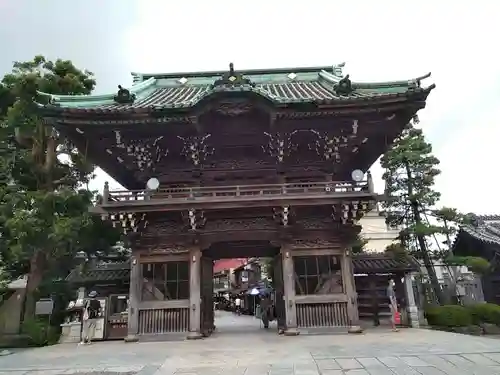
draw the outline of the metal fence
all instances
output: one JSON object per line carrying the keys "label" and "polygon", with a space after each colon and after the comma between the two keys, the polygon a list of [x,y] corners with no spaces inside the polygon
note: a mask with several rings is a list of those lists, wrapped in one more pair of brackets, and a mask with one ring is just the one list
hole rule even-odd
{"label": "metal fence", "polygon": [[[469,280],[461,280],[454,284],[450,279],[446,278],[440,283],[442,294],[444,299],[443,304],[458,304],[467,305],[484,302],[484,296],[480,277],[477,276]],[[428,305],[432,305],[436,300],[432,286],[427,282],[414,282],[413,286],[417,304],[419,306]]]}

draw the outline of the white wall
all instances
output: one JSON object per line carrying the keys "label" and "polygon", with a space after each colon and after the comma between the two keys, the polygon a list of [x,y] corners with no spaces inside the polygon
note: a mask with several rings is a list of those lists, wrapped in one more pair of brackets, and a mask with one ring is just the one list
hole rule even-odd
{"label": "white wall", "polygon": [[364,215],[365,216],[357,222],[362,226],[361,236],[368,241],[365,247],[366,251],[373,252],[383,252],[387,246],[391,244],[397,237],[399,233],[399,230],[389,229],[386,224],[384,216],[380,216],[378,210],[374,210]]}

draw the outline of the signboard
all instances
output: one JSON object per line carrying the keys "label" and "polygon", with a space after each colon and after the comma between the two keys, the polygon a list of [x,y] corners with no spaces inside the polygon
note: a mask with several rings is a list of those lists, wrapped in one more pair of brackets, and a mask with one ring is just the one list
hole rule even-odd
{"label": "signboard", "polygon": [[36,302],[35,309],[35,315],[51,315],[53,310],[54,304],[53,300],[49,298],[44,298],[46,299],[40,299],[40,300]]}

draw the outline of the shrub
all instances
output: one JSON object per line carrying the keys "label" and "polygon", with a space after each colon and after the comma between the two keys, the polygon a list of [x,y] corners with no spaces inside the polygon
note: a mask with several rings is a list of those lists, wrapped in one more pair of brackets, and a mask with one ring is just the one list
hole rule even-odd
{"label": "shrub", "polygon": [[49,326],[47,321],[44,321],[36,319],[29,319],[24,321],[22,325],[22,333],[29,337],[32,346],[39,346],[52,345],[57,343],[59,339],[59,333],[56,327]]}
{"label": "shrub", "polygon": [[428,322],[431,326],[444,327],[464,327],[472,325],[473,321],[471,313],[469,310],[461,306],[455,305],[446,305],[433,307],[428,308],[425,313]]}
{"label": "shrub", "polygon": [[468,306],[467,306],[472,318],[474,324],[487,323],[494,324],[500,326],[500,306],[495,304],[485,303],[480,303]]}

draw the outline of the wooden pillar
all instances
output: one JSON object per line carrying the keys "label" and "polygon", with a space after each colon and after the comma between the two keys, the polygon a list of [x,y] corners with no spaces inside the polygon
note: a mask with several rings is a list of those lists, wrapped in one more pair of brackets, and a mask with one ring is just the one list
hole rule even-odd
{"label": "wooden pillar", "polygon": [[281,253],[274,256],[273,269],[273,279],[275,294],[275,304],[277,315],[277,323],[279,332],[284,332],[286,326],[285,297],[283,281],[283,266],[282,255]]}
{"label": "wooden pillar", "polygon": [[200,312],[202,317],[201,322],[202,320],[201,332],[205,337],[209,336],[212,332],[214,328],[213,309],[214,309],[213,302],[213,264],[212,259],[202,255],[201,260],[201,281],[201,291],[200,289],[201,297],[201,310]]}
{"label": "wooden pillar", "polygon": [[347,306],[350,326],[349,331],[351,333],[357,333],[361,331],[361,329],[359,326],[359,316],[357,298],[357,294],[354,282],[354,275],[353,271],[351,251],[350,249],[346,249],[346,250],[342,256],[342,274],[344,282],[344,286],[348,301]]}
{"label": "wooden pillar", "polygon": [[129,291],[128,322],[128,329],[127,336],[125,339],[126,342],[134,342],[138,341],[139,327],[139,306],[141,295],[141,265],[136,257],[132,257],[131,261],[130,282]]}
{"label": "wooden pillar", "polygon": [[190,289],[189,308],[190,306],[189,319],[189,332],[187,338],[190,339],[198,339],[202,338],[201,329],[201,257],[201,250],[197,247],[191,250],[189,262],[190,262]]}
{"label": "wooden pillar", "polygon": [[286,322],[286,327],[284,334],[288,336],[295,336],[299,334],[297,327],[297,321],[295,299],[295,284],[293,260],[291,251],[285,247],[282,247],[281,253],[282,257],[282,266],[284,289],[284,299]]}

